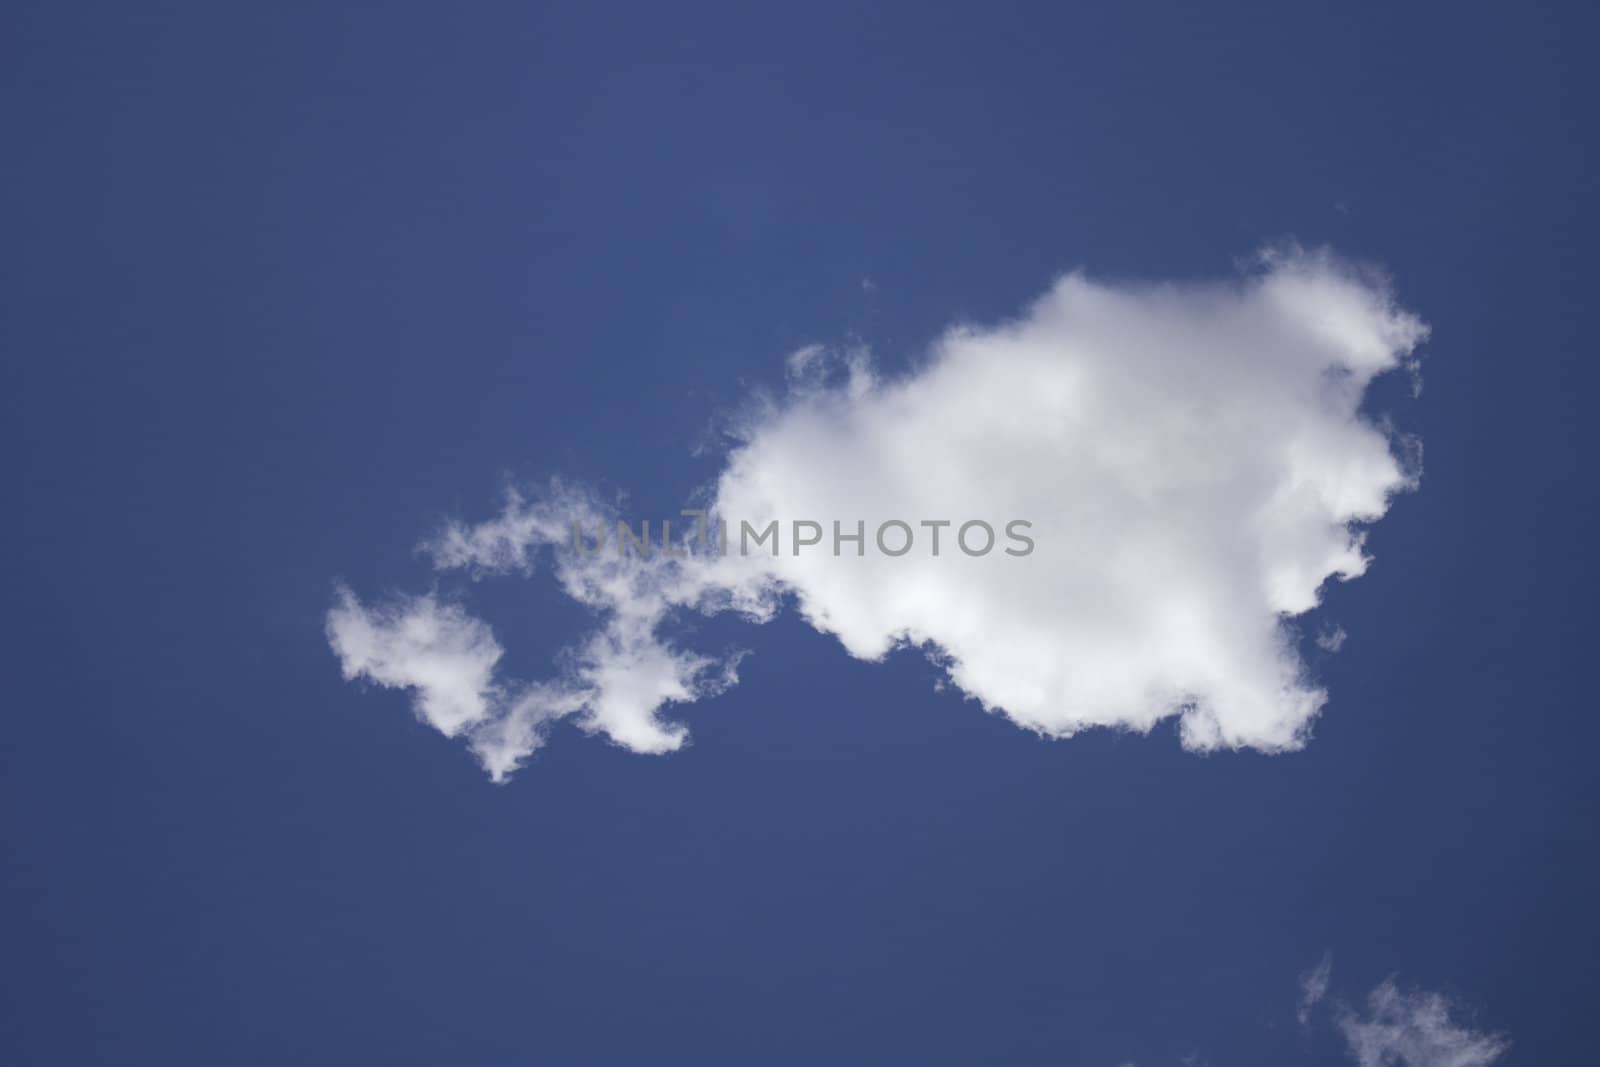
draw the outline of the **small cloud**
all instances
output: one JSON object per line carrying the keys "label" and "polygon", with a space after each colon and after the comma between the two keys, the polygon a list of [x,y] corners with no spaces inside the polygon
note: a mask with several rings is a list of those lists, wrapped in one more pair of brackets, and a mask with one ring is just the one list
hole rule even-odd
{"label": "small cloud", "polygon": [[1331,952],[1325,952],[1318,964],[1300,976],[1300,997],[1297,1012],[1298,1021],[1303,1026],[1308,1025],[1313,1009],[1326,997],[1331,977]]}
{"label": "small cloud", "polygon": [[[1332,998],[1338,1034],[1343,1037],[1350,1060],[1358,1067],[1492,1067],[1511,1046],[1505,1035],[1479,1030],[1463,1020],[1461,1008],[1443,995],[1425,991],[1403,991],[1391,977],[1369,993],[1364,1011],[1353,1010],[1331,995],[1331,953],[1325,952],[1319,962],[1300,976],[1298,1018],[1303,1027],[1309,1023],[1317,1005]],[[1208,1057],[1198,1049],[1176,1056],[1182,1067],[1208,1067]],[[1121,1067],[1133,1067],[1131,1060]]]}
{"label": "small cloud", "polygon": [[826,357],[826,349],[821,344],[808,344],[792,352],[786,359],[785,363],[787,376],[791,382],[802,381],[810,377]]}
{"label": "small cloud", "polygon": [[447,737],[458,736],[489,716],[500,692],[493,676],[503,651],[489,627],[460,608],[431,595],[399,598],[375,609],[364,604],[348,588],[339,585],[326,620],[326,634],[346,680],[362,678],[382,686],[412,690],[415,715]]}
{"label": "small cloud", "polygon": [[1316,637],[1316,643],[1322,650],[1331,654],[1339,652],[1348,637],[1348,633],[1342,627],[1335,625],[1323,629]]}
{"label": "small cloud", "polygon": [[1510,1048],[1510,1041],[1503,1035],[1475,1030],[1459,1019],[1459,1008],[1441,994],[1422,991],[1403,992],[1390,977],[1370,993],[1364,1015],[1347,1010],[1338,1022],[1352,1058],[1359,1067],[1490,1067]]}

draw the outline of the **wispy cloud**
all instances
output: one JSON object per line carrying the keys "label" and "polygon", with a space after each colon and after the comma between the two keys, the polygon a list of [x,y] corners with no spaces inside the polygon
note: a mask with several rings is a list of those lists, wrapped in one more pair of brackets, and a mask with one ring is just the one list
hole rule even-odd
{"label": "wispy cloud", "polygon": [[[1395,978],[1386,979],[1368,994],[1364,1004],[1353,1008],[1332,992],[1332,956],[1326,952],[1316,965],[1301,974],[1296,1014],[1301,1027],[1300,1040],[1302,1054],[1309,1048],[1331,1051],[1341,1046],[1346,1058],[1358,1067],[1492,1067],[1511,1047],[1506,1035],[1485,1030],[1468,1021],[1463,1006],[1437,992],[1402,989]],[[1186,1067],[1201,1067],[1210,1061],[1198,1050],[1177,1058]],[[1275,1062],[1294,1062],[1297,1056],[1284,1047]],[[1271,1039],[1270,1028],[1262,1037]]]}
{"label": "wispy cloud", "polygon": [[1337,1022],[1357,1067],[1486,1067],[1497,1062],[1511,1045],[1503,1035],[1479,1031],[1460,1019],[1461,1009],[1440,993],[1402,990],[1393,979],[1386,980],[1370,993],[1364,1012],[1344,1010]]}
{"label": "wispy cloud", "polygon": [[1333,626],[1322,629],[1317,635],[1316,643],[1322,650],[1331,654],[1339,652],[1348,638],[1348,633],[1344,628],[1337,626]]}
{"label": "wispy cloud", "polygon": [[1302,974],[1300,981],[1300,997],[1296,1015],[1302,1027],[1308,1025],[1313,1010],[1324,998],[1327,994],[1331,977],[1332,958],[1330,952],[1324,955],[1315,967]]}

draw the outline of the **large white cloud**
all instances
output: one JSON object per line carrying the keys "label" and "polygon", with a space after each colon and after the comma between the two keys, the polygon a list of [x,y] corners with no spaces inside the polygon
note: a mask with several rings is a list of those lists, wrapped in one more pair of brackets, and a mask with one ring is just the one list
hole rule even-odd
{"label": "large white cloud", "polygon": [[[418,690],[422,715],[447,733],[466,732],[491,774],[502,778],[536,747],[545,724],[566,715],[638,752],[668,752],[684,743],[685,728],[661,719],[664,704],[690,701],[731,684],[733,664],[678,647],[669,637],[676,611],[734,609],[760,621],[790,594],[807,620],[865,659],[911,644],[933,651],[957,688],[1041,735],[1064,737],[1094,725],[1143,731],[1175,715],[1188,748],[1247,747],[1274,752],[1301,746],[1326,694],[1306,675],[1289,621],[1315,606],[1324,581],[1365,572],[1362,532],[1416,476],[1402,443],[1359,411],[1371,379],[1406,364],[1427,328],[1395,303],[1385,282],[1325,254],[1287,250],[1265,256],[1240,278],[1207,284],[1110,284],[1071,274],[1011,323],[951,329],[910,373],[880,377],[865,353],[806,348],[791,359],[787,392],[749,407],[707,505],[730,525],[731,554],[636,558],[609,548],[593,558],[572,550],[571,522],[591,533],[618,518],[582,490],[556,484],[530,498],[513,495],[499,518],[474,526],[454,523],[428,545],[438,567],[485,573],[528,572],[547,545],[562,590],[596,612],[598,631],[576,643],[559,678],[534,688],[492,678],[498,647],[483,624],[451,616],[464,635],[444,651],[408,635],[406,620],[440,610],[430,598],[373,612],[346,596],[330,616],[330,636],[348,674]],[[779,520],[779,553],[738,554],[740,521],[761,527]],[[958,530],[975,519],[995,529],[995,548],[978,557],[963,552]],[[910,526],[911,551],[890,557],[873,534],[892,519]],[[821,544],[797,547],[796,520],[815,521]],[[461,677],[440,682],[435,667],[447,655],[462,659]],[[1011,520],[1026,520],[1031,552],[1005,534]],[[866,538],[834,552],[834,527]],[[885,546],[897,551],[905,532],[889,526]],[[970,527],[967,548],[985,543],[982,527]]]}

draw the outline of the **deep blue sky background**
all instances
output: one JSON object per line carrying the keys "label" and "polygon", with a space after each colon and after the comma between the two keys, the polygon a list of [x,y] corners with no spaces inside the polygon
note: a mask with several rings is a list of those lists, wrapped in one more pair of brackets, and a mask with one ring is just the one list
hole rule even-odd
{"label": "deep blue sky background", "polygon": [[[1514,1038],[1513,1064],[1580,1063],[1600,1042],[1594,1017],[1597,726],[1592,691],[1595,17],[1578,5],[1333,5],[1295,12],[1176,4],[1020,8],[552,9],[521,5],[34,4],[0,15],[4,272],[0,422],[7,472],[6,719],[0,766],[0,1061],[18,1064],[1044,1064],[1341,1062],[1326,1021],[1303,1036],[1293,1021],[1296,976],[1332,948],[1336,994],[1357,999],[1386,974],[1456,995]],[[1114,276],[1210,276],[1285,234],[1382,262],[1433,328],[1421,398],[1390,382],[1374,401],[1427,443],[1425,484],[1374,530],[1370,575],[1330,592],[1326,614],[1352,634],[1341,654],[1314,660],[1334,696],[1307,751],[1287,757],[1184,755],[1173,731],[1045,743],[933,686],[933,670],[914,654],[862,665],[791,617],[760,630],[712,621],[703,639],[752,647],[739,688],[686,711],[695,745],[666,759],[630,755],[567,727],[508,788],[491,787],[463,750],[412,720],[403,694],[344,685],[321,630],[336,576],[368,595],[431,581],[412,546],[446,514],[487,515],[505,478],[562,473],[633,491],[640,515],[670,509],[717,464],[689,454],[710,423],[802,343],[860,337],[893,365],[954,319],[1010,315],[1067,268]],[[522,675],[539,675],[571,630],[546,585],[475,590]]]}

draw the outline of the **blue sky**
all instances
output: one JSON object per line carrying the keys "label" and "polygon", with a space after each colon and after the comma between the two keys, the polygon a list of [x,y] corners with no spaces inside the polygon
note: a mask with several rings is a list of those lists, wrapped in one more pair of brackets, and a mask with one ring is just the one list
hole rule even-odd
{"label": "blue sky", "polygon": [[[7,266],[0,417],[10,479],[7,743],[0,747],[0,1060],[19,1063],[1345,1064],[1577,1064],[1594,1045],[1596,727],[1585,692],[1592,566],[1592,264],[1593,15],[1579,6],[1373,5],[1278,13],[1234,6],[619,8],[16,4],[0,24]],[[960,444],[908,480],[961,506],[961,486],[1060,510],[1059,539],[993,586],[989,559],[889,586],[785,570],[769,622],[676,606],[643,647],[737,663],[737,685],[701,686],[651,719],[688,731],[674,751],[642,755],[597,720],[568,653],[606,614],[563,594],[549,547],[526,578],[417,547],[501,516],[508,485],[545,501],[552,476],[636,520],[670,515],[711,485],[724,506],[777,483],[788,501],[874,500],[905,488],[862,442],[928,443],[884,415],[905,385],[944,399],[911,409]],[[423,600],[481,622],[502,649],[484,716],[531,680],[583,706],[547,720],[504,784],[425,721],[404,655],[338,643],[339,589],[350,589],[377,630]],[[1287,651],[1260,644],[1284,601],[1239,581],[1230,544],[1302,563],[1347,511],[1264,528],[1236,504],[1267,490],[1239,473],[1312,433],[1311,482],[1378,493],[1360,578],[1326,581]],[[1189,456],[1154,428],[1179,424],[1235,496],[1088,526],[1133,491],[1079,454]],[[1223,710],[1210,752],[1129,686],[1172,677],[1230,709],[1297,665],[1326,702],[1267,726]],[[1061,382],[1025,369],[1008,322],[1127,405],[1088,404],[1059,457],[1016,410]],[[1133,635],[1168,604],[1168,568],[1118,568],[1105,548],[1133,542],[1155,563],[1190,560],[1216,655]],[[1371,381],[1342,364],[1351,411],[1280,368],[1317,355],[1350,305],[1385,344]],[[1006,669],[949,675],[915,649],[851,656],[905,624]],[[1422,443],[1420,484],[1402,491],[1362,449],[1386,440],[1407,477],[1412,438]],[[1012,432],[1036,465],[995,467],[977,445]],[[787,432],[811,402],[831,405],[819,439]],[[1430,331],[1414,348],[1384,331],[1411,314]],[[953,324],[976,338],[965,357],[938,354]],[[1031,596],[1107,581],[1107,598]],[[995,660],[1039,633],[1049,654]]]}

